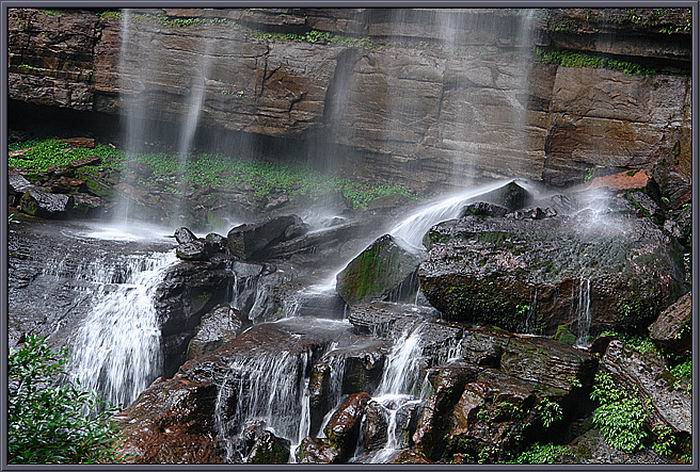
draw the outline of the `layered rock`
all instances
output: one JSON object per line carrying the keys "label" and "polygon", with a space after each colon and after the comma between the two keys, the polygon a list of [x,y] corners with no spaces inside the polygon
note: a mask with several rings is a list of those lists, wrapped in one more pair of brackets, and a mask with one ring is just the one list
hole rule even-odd
{"label": "layered rock", "polygon": [[647,218],[639,218],[622,213],[612,213],[602,216],[588,210],[572,216],[560,216],[536,220],[530,219],[468,217],[439,224],[428,233],[426,240],[430,247],[428,257],[419,268],[421,290],[429,301],[449,319],[497,325],[513,331],[553,334],[559,324],[574,325],[583,332],[589,314],[593,331],[608,328],[639,329],[645,327],[683,291],[683,277],[679,251],[665,234]]}
{"label": "layered rock", "polygon": [[691,316],[692,312],[692,293],[687,293],[672,305],[662,312],[659,316],[648,328],[650,338],[663,344],[677,351],[689,353],[691,348],[692,338]]}

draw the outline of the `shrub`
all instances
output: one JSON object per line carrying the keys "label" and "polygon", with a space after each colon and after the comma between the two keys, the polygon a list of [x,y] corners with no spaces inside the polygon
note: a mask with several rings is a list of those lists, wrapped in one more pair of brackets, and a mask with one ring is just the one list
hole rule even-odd
{"label": "shrub", "polygon": [[593,414],[593,423],[598,429],[606,442],[611,446],[621,451],[630,453],[639,449],[647,434],[644,428],[645,421],[647,416],[645,406],[637,396],[618,387],[608,373],[599,372],[596,376],[594,385],[590,397],[599,404]]}
{"label": "shrub", "polygon": [[65,369],[67,358],[67,350],[53,351],[42,337],[29,336],[24,344],[8,356],[8,457],[10,463],[53,464],[60,463],[105,463],[118,461],[119,457],[116,451],[118,434],[110,418],[114,410],[102,402],[95,393],[83,391],[76,385],[67,380]]}
{"label": "shrub", "polygon": [[568,447],[559,445],[549,444],[543,444],[535,443],[530,448],[523,452],[514,460],[510,463],[517,464],[553,464],[561,461],[562,457],[570,453],[571,452]]}
{"label": "shrub", "polygon": [[563,409],[558,403],[547,398],[543,398],[535,407],[535,412],[537,417],[545,428],[549,428],[553,424],[563,418]]}

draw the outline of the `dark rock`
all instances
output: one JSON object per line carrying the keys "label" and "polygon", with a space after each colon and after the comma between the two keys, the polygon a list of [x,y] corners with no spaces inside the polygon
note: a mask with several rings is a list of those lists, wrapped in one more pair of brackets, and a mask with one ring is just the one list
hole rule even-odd
{"label": "dark rock", "polygon": [[331,446],[326,439],[308,437],[303,439],[298,448],[296,453],[298,462],[304,464],[327,464],[340,462],[338,450]]}
{"label": "dark rock", "polygon": [[367,403],[370,399],[370,395],[365,392],[362,392],[349,395],[341,404],[330,419],[328,424],[324,430],[328,443],[334,448],[337,449],[340,460],[345,460],[351,457],[355,449],[359,435],[361,421]]}
{"label": "dark rock", "polygon": [[33,186],[25,191],[20,201],[19,210],[30,215],[45,218],[61,218],[65,216],[66,211],[70,206],[71,199],[68,195],[47,193]]}
{"label": "dark rock", "polygon": [[245,442],[247,447],[243,454],[245,458],[244,462],[254,464],[283,464],[287,463],[289,459],[291,442],[287,440],[276,436],[273,432],[266,428],[265,423],[261,421],[257,421],[247,425],[241,433],[241,439]]}
{"label": "dark rock", "polygon": [[550,208],[543,209],[538,207],[520,210],[504,215],[508,218],[519,219],[533,219],[537,220],[545,218],[553,217],[557,215],[556,211]]}
{"label": "dark rock", "polygon": [[175,231],[174,235],[176,240],[178,244],[182,244],[191,243],[197,240],[197,237],[188,228],[184,227],[180,227]]}
{"label": "dark rock", "polygon": [[285,240],[285,232],[290,226],[303,224],[301,219],[295,215],[277,217],[263,223],[257,224],[246,224],[240,225],[230,230],[227,236],[229,250],[232,255],[244,260],[266,258],[265,249],[270,246],[278,242]]}
{"label": "dark rock", "polygon": [[468,217],[439,224],[431,229],[426,238],[429,248],[428,258],[419,267],[420,288],[430,303],[448,319],[496,325],[512,331],[553,334],[559,325],[575,323],[586,306],[579,304],[580,295],[589,295],[593,332],[608,328],[637,329],[645,327],[683,291],[683,275],[677,246],[651,221],[626,214],[611,213],[601,216],[585,211],[572,216],[560,216],[538,220],[524,219]]}
{"label": "dark rock", "polygon": [[21,197],[23,194],[33,186],[25,177],[20,174],[16,172],[10,172],[8,176],[8,189],[10,194]]}
{"label": "dark rock", "polygon": [[420,453],[411,449],[404,449],[397,454],[392,460],[391,463],[396,464],[431,464],[434,462],[429,459]]}
{"label": "dark rock", "polygon": [[280,207],[289,202],[289,198],[286,194],[282,194],[278,196],[273,198],[269,198],[268,202],[265,206],[265,209],[275,209]]}
{"label": "dark rock", "polygon": [[176,249],[176,254],[178,258],[190,261],[202,261],[208,259],[209,254],[206,249],[205,242],[202,240],[194,240],[194,241],[178,245]]}
{"label": "dark rock", "polygon": [[412,290],[415,294],[415,272],[421,259],[397,244],[393,237],[387,234],[379,238],[359,255],[351,261],[343,271],[338,274],[337,279],[336,291],[348,304],[353,305],[374,300],[386,299],[400,300]]}
{"label": "dark rock", "polygon": [[374,451],[380,449],[385,445],[387,438],[388,419],[383,405],[375,400],[371,399],[367,404],[365,411],[365,416],[362,425],[362,435],[361,433],[363,451]]}
{"label": "dark rock", "polygon": [[220,305],[201,317],[200,323],[196,330],[194,337],[190,340],[187,352],[188,360],[213,351],[219,347],[224,343],[232,339],[238,335],[243,324],[238,311],[227,305]]}
{"label": "dark rock", "polygon": [[439,313],[435,309],[415,305],[386,302],[374,302],[369,304],[355,305],[350,308],[348,318],[350,322],[359,332],[372,334],[383,337],[391,337],[413,327],[426,320],[430,320],[438,317]]}
{"label": "dark rock", "polygon": [[227,250],[227,239],[224,237],[216,233],[208,233],[205,238],[205,248],[206,252],[210,254],[223,253]]}
{"label": "dark rock", "polygon": [[284,234],[284,240],[290,240],[302,236],[308,232],[310,228],[309,224],[303,223],[300,223],[289,226],[285,231]]}
{"label": "dark rock", "polygon": [[567,445],[571,452],[571,456],[567,455],[562,459],[562,463],[567,464],[662,464],[668,463],[668,461],[658,456],[649,447],[634,453],[624,453],[608,445],[597,429],[590,429],[576,438]]}
{"label": "dark rock", "polygon": [[460,218],[466,216],[492,216],[501,217],[509,213],[509,209],[505,207],[482,201],[477,201],[479,202],[471,203],[464,207],[459,216]]}
{"label": "dark rock", "polygon": [[70,213],[73,215],[77,215],[87,217],[91,217],[96,216],[100,213],[104,206],[104,202],[102,198],[81,193],[73,193],[71,196],[71,202]]}
{"label": "dark rock", "polygon": [[691,326],[692,306],[692,293],[689,292],[661,313],[657,319],[649,326],[649,334],[650,338],[663,344],[677,352],[690,353],[692,341],[692,330]]}
{"label": "dark rock", "polygon": [[[72,138],[64,138],[60,140],[62,142],[72,147],[95,148],[96,142],[94,138],[86,137],[74,137]],[[93,164],[99,163],[99,158],[96,156],[91,156],[78,161],[89,161]],[[78,162],[77,160],[72,162]],[[82,164],[85,165],[90,165],[88,164]],[[97,159],[97,161],[94,160]]]}
{"label": "dark rock", "polygon": [[650,424],[662,423],[670,427],[673,431],[690,433],[692,424],[691,411],[691,395],[684,385],[677,385],[674,378],[669,374],[663,359],[656,352],[650,352],[643,354],[629,347],[624,346],[620,341],[613,340],[609,344],[606,352],[601,361],[601,369],[609,373],[618,385],[629,392],[635,392],[635,396],[641,399],[645,405],[647,400],[650,406],[647,410]]}
{"label": "dark rock", "polygon": [[494,190],[478,196],[479,200],[499,206],[504,207],[512,212],[524,208],[531,201],[532,195],[524,188],[516,182],[513,181],[495,190]]}

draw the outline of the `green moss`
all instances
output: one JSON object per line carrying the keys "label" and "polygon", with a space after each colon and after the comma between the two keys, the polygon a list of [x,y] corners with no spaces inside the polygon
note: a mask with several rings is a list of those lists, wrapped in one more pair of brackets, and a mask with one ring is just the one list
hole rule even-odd
{"label": "green moss", "polygon": [[646,67],[636,63],[628,61],[622,61],[601,55],[569,51],[567,50],[547,50],[537,47],[534,53],[534,59],[538,62],[546,64],[556,64],[564,67],[581,68],[599,68],[619,71],[629,75],[634,75],[649,76],[658,73],[655,69]]}
{"label": "green moss", "polygon": [[117,20],[121,18],[121,12],[118,10],[106,10],[99,12],[97,15],[99,19],[106,21],[113,20]]}
{"label": "green moss", "polygon": [[59,10],[55,9],[40,9],[39,11],[44,14],[48,16],[55,17],[59,17],[61,16],[61,12]]}
{"label": "green moss", "polygon": [[21,64],[17,66],[17,69],[21,72],[25,74],[34,74],[43,73],[44,70],[40,68],[27,64]]}
{"label": "green moss", "polygon": [[262,32],[256,32],[253,36],[258,39],[272,41],[283,41],[304,42],[314,44],[326,44],[361,48],[370,50],[378,48],[369,37],[360,37],[343,36],[328,32],[315,30],[312,30],[305,33],[284,33]]}
{"label": "green moss", "polygon": [[576,343],[576,336],[569,330],[567,325],[562,324],[558,325],[555,333],[553,337],[556,340],[564,344],[571,346]]}

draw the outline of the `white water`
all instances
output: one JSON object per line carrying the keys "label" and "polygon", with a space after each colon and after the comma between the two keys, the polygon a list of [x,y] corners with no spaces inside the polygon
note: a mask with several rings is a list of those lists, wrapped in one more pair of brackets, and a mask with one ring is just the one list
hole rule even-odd
{"label": "white water", "polygon": [[592,318],[590,307],[591,300],[590,297],[590,279],[581,279],[578,292],[577,317],[577,334],[576,347],[588,347],[588,340]]}
{"label": "white water", "polygon": [[76,334],[73,350],[71,372],[84,389],[101,391],[106,399],[116,405],[125,406],[132,402],[161,372],[162,357],[161,352],[161,334],[154,302],[155,291],[163,279],[168,269],[177,259],[172,251],[165,253],[155,253],[149,256],[130,256],[123,267],[109,266],[100,262],[96,263],[91,272],[92,281],[98,286],[93,295],[97,302]]}
{"label": "white water", "polygon": [[[308,420],[302,422],[306,387],[305,373],[310,364],[311,353],[307,351],[297,354],[282,351],[273,355],[266,353],[259,355],[252,353],[249,357],[234,360],[223,383],[219,389],[215,409],[215,424],[219,439],[225,448],[227,463],[245,460],[239,448],[237,437],[246,423],[253,420],[262,420],[275,435],[296,443],[308,434]],[[226,412],[230,407],[228,403],[232,398],[235,403],[235,411],[230,417]]]}

